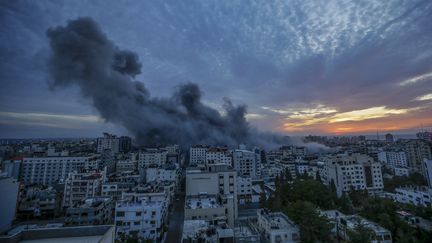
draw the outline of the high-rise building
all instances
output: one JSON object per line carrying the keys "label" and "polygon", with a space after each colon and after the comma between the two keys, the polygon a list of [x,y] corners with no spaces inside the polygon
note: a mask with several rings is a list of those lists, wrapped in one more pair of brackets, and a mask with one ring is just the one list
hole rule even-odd
{"label": "high-rise building", "polygon": [[26,184],[34,184],[32,183],[50,185],[60,180],[64,180],[70,172],[75,171],[81,171],[89,167],[89,164],[94,162],[97,159],[94,157],[24,157],[21,168],[21,180]]}
{"label": "high-rise building", "polygon": [[257,156],[254,152],[246,150],[242,150],[238,149],[234,150],[232,155],[233,157],[233,166],[240,176],[247,177],[251,177],[254,179],[256,179],[260,177],[260,173],[259,172],[260,166],[257,160]]}
{"label": "high-rise building", "polygon": [[190,149],[190,154],[189,164],[192,165],[199,165],[203,166],[205,165],[206,157],[207,152],[209,148],[209,146],[205,145],[193,145]]}
{"label": "high-rise building", "polygon": [[403,143],[403,148],[407,156],[408,162],[408,166],[411,171],[422,173],[424,176],[425,174],[423,163],[423,159],[431,159],[431,149],[427,141],[419,139],[411,139]]}
{"label": "high-rise building", "polygon": [[107,150],[114,154],[119,153],[120,147],[119,148],[120,143],[119,138],[115,135],[107,133],[103,133],[104,136],[97,139],[97,152],[100,153],[101,153]]}
{"label": "high-rise building", "polygon": [[395,151],[389,150],[387,151],[382,151],[378,153],[378,160],[383,163],[384,163],[386,167],[390,168],[395,171],[395,168],[407,168],[408,164],[407,157],[405,152],[401,150]]}
{"label": "high-rise building", "polygon": [[127,153],[128,152],[132,149],[132,139],[130,137],[126,136],[122,136],[120,137],[119,138],[119,152]]}
{"label": "high-rise building", "polygon": [[224,164],[208,165],[205,169],[193,168],[188,168],[186,172],[186,192],[185,215],[186,220],[191,220],[199,219],[208,221],[214,223],[221,218],[225,218],[227,223],[230,227],[234,227],[234,222],[238,215],[237,202],[237,178],[237,172],[232,169],[231,167]]}

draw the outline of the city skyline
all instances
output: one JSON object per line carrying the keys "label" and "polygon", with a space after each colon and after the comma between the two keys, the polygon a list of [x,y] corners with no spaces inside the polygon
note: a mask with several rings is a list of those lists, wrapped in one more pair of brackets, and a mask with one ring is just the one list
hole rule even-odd
{"label": "city skyline", "polygon": [[135,79],[144,84],[154,97],[167,97],[180,85],[189,81],[199,84],[204,95],[202,103],[221,112],[224,97],[228,97],[235,105],[246,105],[248,109],[246,117],[252,126],[264,131],[282,132],[287,135],[325,134],[329,135],[391,133],[412,133],[432,127],[432,48],[431,21],[432,4],[427,1],[396,1],[372,1],[366,3],[329,1],[325,3],[296,1],[242,4],[238,2],[207,2],[179,3],[97,2],[85,3],[81,1],[65,2],[46,1],[30,2],[4,2],[0,4],[0,14],[5,27],[0,39],[1,61],[0,78],[3,86],[0,92],[0,138],[46,137],[84,137],[98,136],[104,131],[128,133],[121,125],[106,123],[89,101],[80,97],[78,87],[50,90],[47,62],[50,56],[49,40],[45,32],[50,28],[67,25],[67,21],[89,16],[98,23],[109,38],[121,48],[133,50],[139,57],[142,65],[141,72]]}

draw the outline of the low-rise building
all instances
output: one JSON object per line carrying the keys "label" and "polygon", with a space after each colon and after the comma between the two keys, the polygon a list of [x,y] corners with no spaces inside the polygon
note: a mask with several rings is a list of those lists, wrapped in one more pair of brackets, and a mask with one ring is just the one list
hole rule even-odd
{"label": "low-rise building", "polygon": [[346,215],[336,210],[327,210],[320,213],[333,223],[334,227],[333,232],[343,239],[349,241],[350,239],[350,231],[356,232],[360,226],[371,231],[372,233],[371,239],[371,243],[392,243],[392,236],[390,231],[384,228],[376,223],[363,218],[357,215]]}
{"label": "low-rise building", "polygon": [[96,197],[94,198],[90,198],[83,200],[79,203],[73,206],[66,209],[66,213],[65,222],[68,225],[92,225],[109,224],[113,223],[113,219],[114,203],[110,197]]}
{"label": "low-rise building", "polygon": [[412,204],[414,205],[427,207],[432,205],[432,190],[422,187],[401,187],[395,189],[394,198],[394,200],[401,203],[405,203]]}
{"label": "low-rise building", "polygon": [[300,242],[300,232],[298,226],[292,221],[282,212],[271,212],[266,209],[261,209],[257,211],[257,225],[260,231],[263,235],[265,240],[270,243],[283,242],[285,243]]}
{"label": "low-rise building", "polygon": [[57,195],[57,191],[52,187],[44,187],[39,185],[27,186],[23,185],[20,190],[19,202],[18,211],[18,215],[20,218],[43,217],[53,217],[59,209],[60,201]]}
{"label": "low-rise building", "polygon": [[135,198],[130,200],[122,200],[116,204],[115,213],[115,221],[117,238],[121,237],[124,235],[135,236],[140,237],[158,242],[162,242],[163,235],[166,230],[165,228],[168,212],[168,206],[166,202],[162,201],[155,201],[139,200]]}

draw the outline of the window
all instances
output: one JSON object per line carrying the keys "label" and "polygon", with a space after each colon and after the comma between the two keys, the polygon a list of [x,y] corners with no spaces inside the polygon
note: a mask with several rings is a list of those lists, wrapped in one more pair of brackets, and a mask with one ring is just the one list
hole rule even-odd
{"label": "window", "polygon": [[116,213],[116,216],[119,217],[124,217],[125,216],[125,212],[120,211]]}
{"label": "window", "polygon": [[136,216],[141,216],[141,212],[136,212]]}

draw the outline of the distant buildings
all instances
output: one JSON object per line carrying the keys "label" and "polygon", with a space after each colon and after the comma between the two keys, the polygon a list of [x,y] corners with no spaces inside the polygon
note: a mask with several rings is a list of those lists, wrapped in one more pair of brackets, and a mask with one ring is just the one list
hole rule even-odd
{"label": "distant buildings", "polygon": [[389,133],[385,135],[385,138],[386,142],[393,143],[394,142],[394,138],[392,134]]}
{"label": "distant buildings", "polygon": [[107,133],[103,133],[104,136],[97,139],[97,152],[100,153],[104,152],[107,150],[108,150],[114,154],[119,153],[120,149],[119,138],[116,136],[112,134]]}

